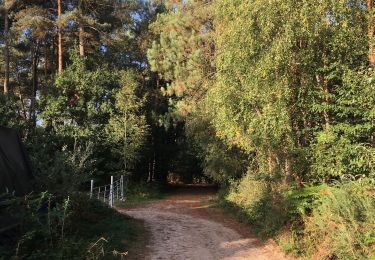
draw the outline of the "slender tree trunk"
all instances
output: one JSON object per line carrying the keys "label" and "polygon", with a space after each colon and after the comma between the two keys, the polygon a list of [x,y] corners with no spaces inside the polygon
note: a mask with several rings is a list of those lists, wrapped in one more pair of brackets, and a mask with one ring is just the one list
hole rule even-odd
{"label": "slender tree trunk", "polygon": [[[369,46],[368,59],[369,65],[371,68],[375,68],[375,45],[374,41],[375,21],[374,15],[372,14],[373,10],[374,0],[367,0],[367,9],[369,17],[368,20],[368,36]],[[375,147],[375,132],[373,132],[370,138],[371,139],[372,147]]]}
{"label": "slender tree trunk", "polygon": [[369,14],[368,23],[368,33],[369,47],[369,51],[368,56],[369,64],[371,67],[375,67],[375,48],[373,38],[374,37],[375,21],[374,17],[372,13],[373,10],[374,0],[367,0],[367,9]]}
{"label": "slender tree trunk", "polygon": [[151,181],[151,163],[149,160],[148,167],[148,175],[147,182],[150,183]]}
{"label": "slender tree trunk", "polygon": [[290,162],[289,158],[285,158],[284,165],[284,170],[283,168],[284,174],[284,180],[285,184],[291,183],[293,180],[293,179]]}
{"label": "slender tree trunk", "polygon": [[79,33],[79,50],[80,56],[82,59],[85,55],[85,48],[84,44],[85,40],[84,33],[83,21],[82,4],[82,0],[79,0],[78,5],[78,10],[80,18],[79,25],[79,29],[78,27]]}
{"label": "slender tree trunk", "polygon": [[36,126],[36,98],[38,87],[38,73],[37,73],[39,58],[39,41],[37,40],[33,49],[32,70],[32,93],[30,111],[30,118],[34,127]]}
{"label": "slender tree trunk", "polygon": [[4,90],[4,94],[8,94],[9,90],[9,81],[10,69],[9,62],[10,64],[9,51],[9,38],[8,40],[9,34],[9,24],[8,11],[9,10],[5,9],[4,20],[4,55],[5,69]]}
{"label": "slender tree trunk", "polygon": [[328,109],[329,101],[330,103],[329,96],[329,84],[327,79],[325,78],[323,79],[324,89],[324,100],[327,107],[323,111],[323,116],[325,121],[325,125],[327,129],[328,128],[330,124],[330,119]]}
{"label": "slender tree trunk", "polygon": [[84,47],[85,49],[84,42],[84,30],[82,22],[80,22],[79,25],[79,49],[80,57],[82,58],[85,56],[85,52]]}
{"label": "slender tree trunk", "polygon": [[273,158],[273,154],[269,148],[268,151],[268,156],[267,160],[268,168],[268,174],[271,174],[269,175],[273,174],[275,167],[274,161]]}
{"label": "slender tree trunk", "polygon": [[152,176],[151,180],[152,182],[155,181],[155,174],[156,162],[156,158],[155,153],[154,151],[154,155],[152,167]]}
{"label": "slender tree trunk", "polygon": [[44,55],[44,76],[45,84],[47,84],[48,79],[49,63],[49,47],[47,42],[45,43],[44,52],[45,50]]}
{"label": "slender tree trunk", "polygon": [[127,171],[127,156],[128,152],[127,147],[127,117],[125,113],[125,117],[124,132],[124,168],[126,174]]}
{"label": "slender tree trunk", "polygon": [[[63,70],[63,58],[62,41],[62,27],[60,24],[58,27],[58,74],[61,74]],[[58,20],[61,16],[61,0],[59,0],[57,1],[58,5]]]}
{"label": "slender tree trunk", "polygon": [[[321,82],[323,88],[324,102],[323,117],[326,129],[327,128],[329,128],[330,124],[330,120],[329,109],[330,101],[329,96],[330,94],[329,81],[326,75],[322,75],[324,76],[318,76],[318,82]],[[328,59],[328,51],[324,45],[323,50],[322,58],[324,71],[326,74],[327,69]]]}

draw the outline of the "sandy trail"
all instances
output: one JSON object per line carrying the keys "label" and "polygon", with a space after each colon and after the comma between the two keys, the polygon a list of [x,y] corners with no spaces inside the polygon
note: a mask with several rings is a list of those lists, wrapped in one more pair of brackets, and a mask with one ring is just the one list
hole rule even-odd
{"label": "sandy trail", "polygon": [[135,208],[120,211],[137,219],[142,219],[150,233],[149,244],[147,249],[142,258],[147,259],[195,259],[200,259],[204,260],[217,259],[286,259],[279,249],[273,244],[269,242],[265,244],[261,242],[247,231],[249,228],[239,223],[233,219],[225,215],[218,209],[208,207],[210,197],[214,195],[214,191],[211,189],[195,187],[179,188],[179,192],[163,200],[151,203]]}

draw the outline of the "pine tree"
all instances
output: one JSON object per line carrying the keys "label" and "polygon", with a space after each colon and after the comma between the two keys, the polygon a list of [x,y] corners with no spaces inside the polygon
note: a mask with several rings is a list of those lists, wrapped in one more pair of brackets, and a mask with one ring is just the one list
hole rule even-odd
{"label": "pine tree", "polygon": [[[62,37],[62,25],[58,26],[58,73],[61,74],[63,70],[63,54]],[[61,18],[61,11],[62,7],[61,4],[61,0],[57,0],[57,19],[60,20]]]}

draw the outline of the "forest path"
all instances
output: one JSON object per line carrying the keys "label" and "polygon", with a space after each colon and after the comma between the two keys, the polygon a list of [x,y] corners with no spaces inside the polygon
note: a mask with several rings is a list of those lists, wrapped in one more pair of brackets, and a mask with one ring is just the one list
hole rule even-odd
{"label": "forest path", "polygon": [[277,246],[271,242],[263,243],[249,232],[249,228],[223,213],[220,209],[216,208],[210,207],[210,200],[215,194],[215,190],[208,187],[186,186],[178,189],[176,193],[164,199],[129,209],[119,209],[119,211],[137,219],[143,220],[150,235],[146,252],[142,252],[142,257],[137,256],[137,259],[166,259],[170,260],[175,259],[203,259],[201,260],[219,259],[286,259]]}

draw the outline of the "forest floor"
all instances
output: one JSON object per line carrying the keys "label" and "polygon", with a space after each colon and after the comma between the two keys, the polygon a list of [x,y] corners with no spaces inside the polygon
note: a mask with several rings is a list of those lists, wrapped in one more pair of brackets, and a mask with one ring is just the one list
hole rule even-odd
{"label": "forest floor", "polygon": [[260,240],[251,233],[248,226],[237,221],[223,212],[220,208],[214,207],[215,190],[211,187],[195,186],[185,186],[179,188],[172,194],[163,199],[151,202],[134,207],[125,209],[118,209],[119,211],[136,219],[142,220],[148,233],[147,244],[145,249],[133,256],[129,255],[129,259],[200,259],[204,260],[215,259],[288,259],[277,246],[275,242],[269,241],[264,242]]}

